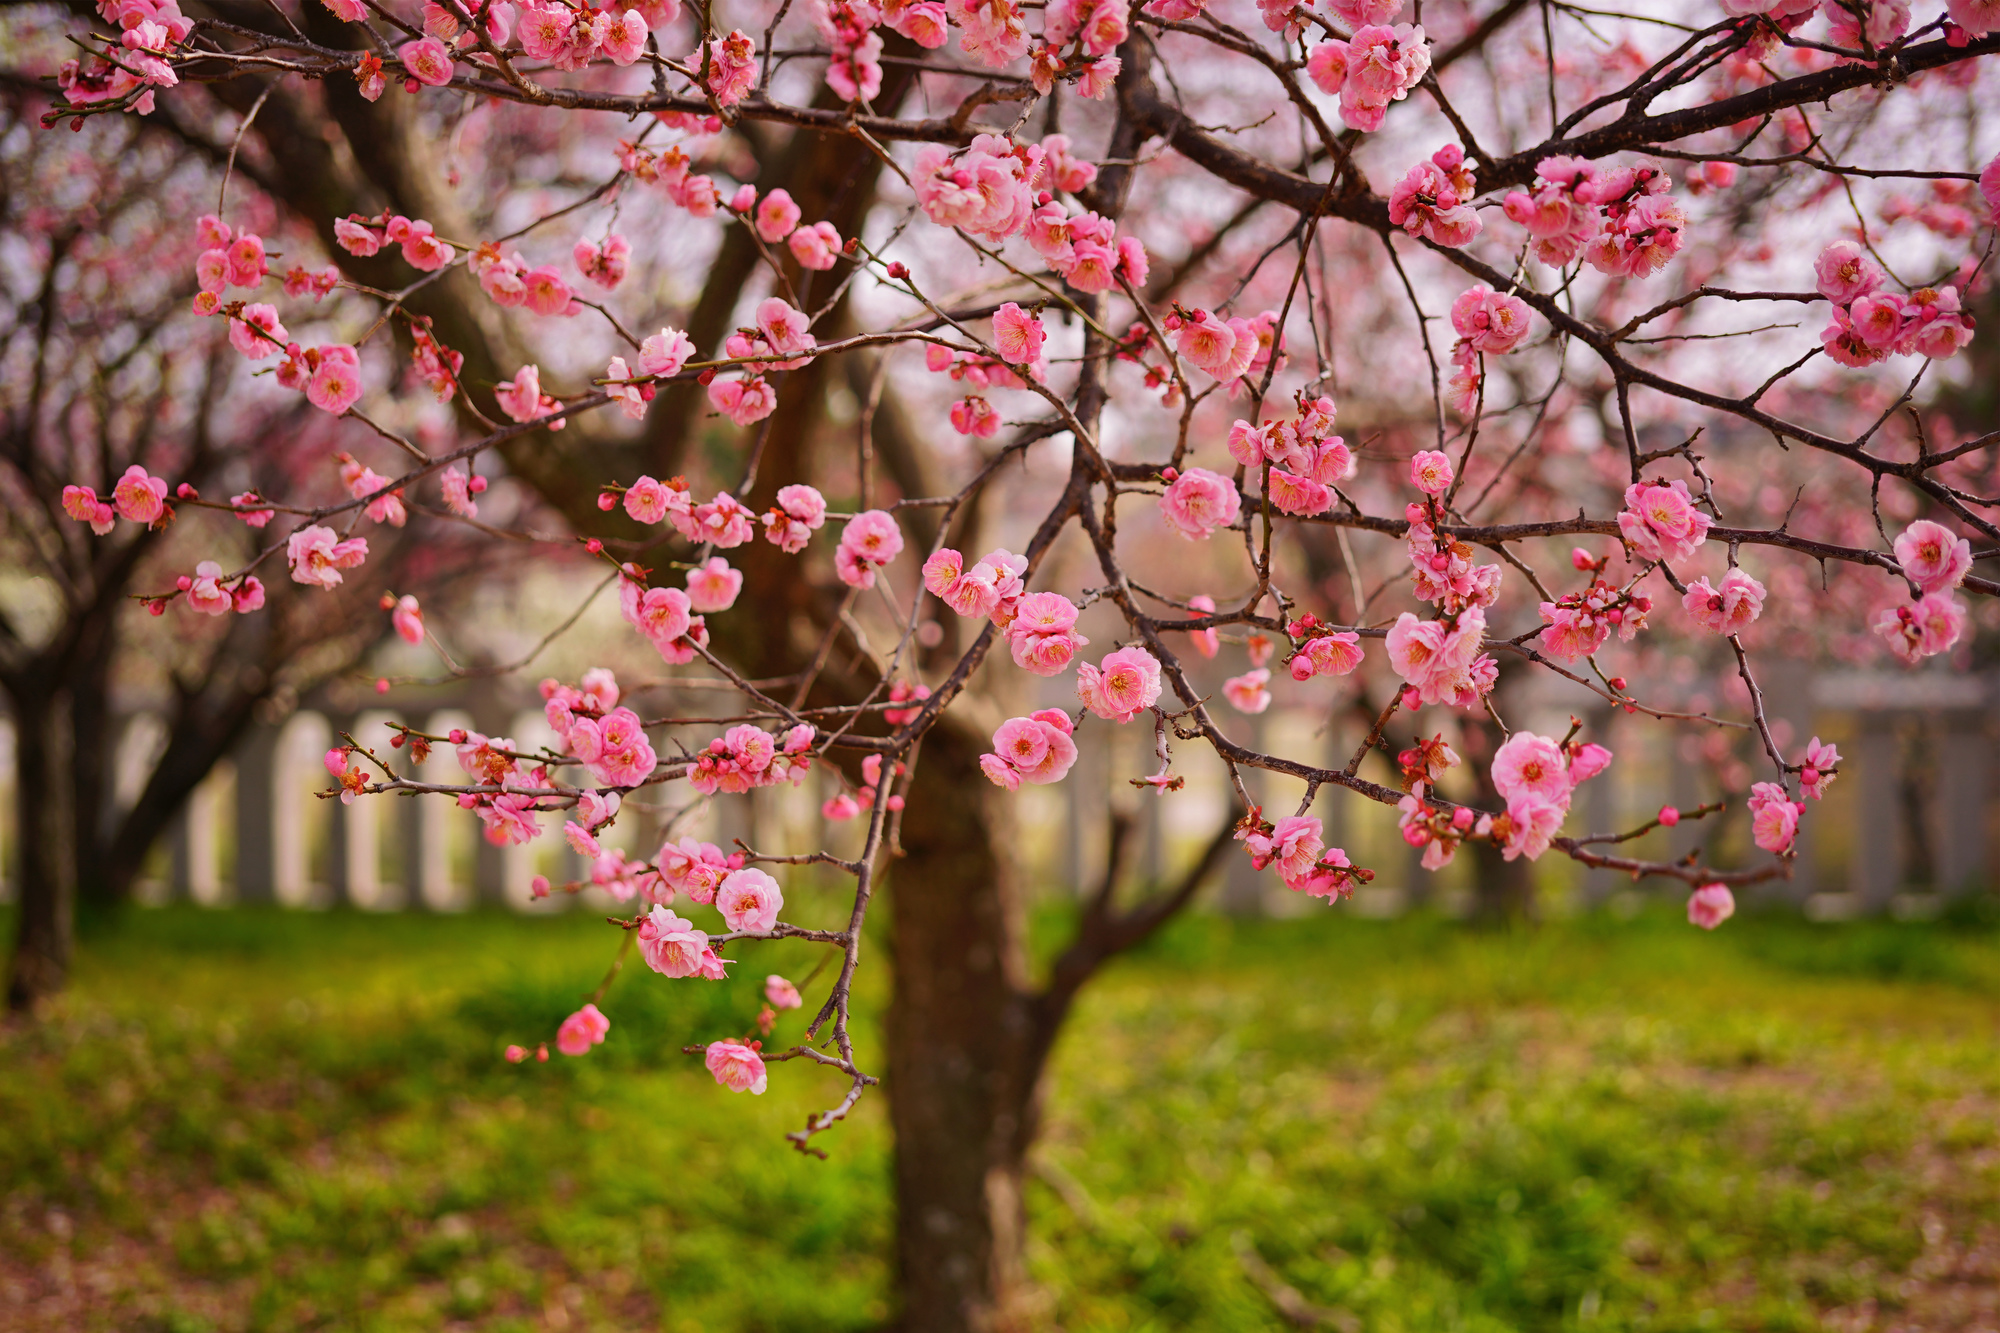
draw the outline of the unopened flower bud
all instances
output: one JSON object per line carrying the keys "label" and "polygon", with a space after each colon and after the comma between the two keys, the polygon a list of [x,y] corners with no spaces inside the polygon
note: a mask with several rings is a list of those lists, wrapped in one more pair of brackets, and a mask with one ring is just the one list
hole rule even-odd
{"label": "unopened flower bud", "polygon": [[1680,821],[1681,815],[1676,806],[1666,805],[1659,810],[1658,821],[1661,825],[1668,827],[1675,827]]}

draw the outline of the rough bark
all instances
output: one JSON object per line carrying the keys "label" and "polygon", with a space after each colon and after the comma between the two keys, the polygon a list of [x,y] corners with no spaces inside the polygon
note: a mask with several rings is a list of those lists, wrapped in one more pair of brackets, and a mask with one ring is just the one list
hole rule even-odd
{"label": "rough bark", "polygon": [[61,989],[67,978],[73,948],[75,837],[68,755],[71,742],[68,698],[60,693],[22,691],[13,695],[17,740],[16,802],[20,876],[15,941],[7,993],[8,1009],[28,1013]]}

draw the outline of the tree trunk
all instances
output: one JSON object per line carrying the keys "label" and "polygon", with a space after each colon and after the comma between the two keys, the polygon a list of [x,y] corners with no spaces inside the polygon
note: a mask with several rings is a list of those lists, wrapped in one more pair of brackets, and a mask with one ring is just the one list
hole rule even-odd
{"label": "tree trunk", "polygon": [[17,735],[16,801],[20,875],[20,897],[7,997],[9,1010],[30,1012],[65,985],[73,948],[75,895],[75,831],[71,799],[69,703],[65,695],[17,694],[13,698]]}
{"label": "tree trunk", "polygon": [[927,736],[908,796],[901,858],[893,863],[889,896],[894,995],[889,1013],[886,1091],[896,1138],[897,1243],[903,1327],[913,1333],[972,1333],[1020,1327],[1024,1310],[1022,1163],[1035,1071],[1026,1068],[1032,1021],[1025,985],[1024,929],[1018,896],[1008,882],[985,827],[977,740],[948,719]]}

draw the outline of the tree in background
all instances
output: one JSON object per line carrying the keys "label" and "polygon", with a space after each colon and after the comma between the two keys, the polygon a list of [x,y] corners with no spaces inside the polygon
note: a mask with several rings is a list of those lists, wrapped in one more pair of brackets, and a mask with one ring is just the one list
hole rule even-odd
{"label": "tree in background", "polygon": [[[378,543],[385,560],[343,596],[306,598],[298,585],[239,579],[227,602],[257,615],[201,614],[191,602],[134,599],[140,587],[174,577],[191,549],[175,519],[186,498],[127,478],[161,471],[200,491],[292,490],[317,473],[348,432],[302,402],[242,397],[248,364],[225,330],[187,313],[198,247],[181,222],[214,202],[222,171],[143,121],[104,122],[60,139],[37,131],[18,91],[8,96],[0,142],[8,188],[0,208],[0,242],[10,256],[1,330],[0,543],[10,577],[0,612],[0,678],[19,739],[16,796],[21,901],[8,991],[10,1007],[25,1008],[62,985],[76,899],[108,908],[126,901],[146,857],[192,790],[233,747],[261,703],[289,700],[354,665],[386,628],[372,600],[395,578],[449,579],[465,555],[463,543]],[[114,802],[116,733],[133,696],[165,699],[164,735],[129,808]],[[202,534],[203,556],[244,559],[269,512],[235,544]],[[81,525],[79,485],[95,496]]]}
{"label": "tree in background", "polygon": [[[1982,81],[2000,13],[1976,0],[1917,15],[1900,0],[1727,0],[1700,25],[1551,4],[1198,4],[817,1],[809,6],[311,2],[256,12],[107,0],[86,55],[55,70],[50,126],[134,112],[209,155],[234,154],[324,254],[273,260],[263,218],[222,208],[192,223],[194,306],[274,372],[260,389],[373,434],[335,502],[272,488],[256,500],[279,515],[243,557],[146,586],[176,614],[231,599],[253,579],[333,590],[373,568],[391,499],[423,506],[413,536],[494,529],[474,486],[500,465],[567,515],[633,630],[675,673],[735,690],[737,714],[658,714],[606,672],[545,684],[554,748],[467,733],[402,740],[455,747],[468,781],[450,792],[507,842],[558,821],[599,882],[635,904],[624,929],[654,971],[698,985],[744,940],[800,937],[828,945],[834,965],[802,1039],[766,1055],[751,1029],[703,1050],[720,1084],[753,1093],[787,1060],[837,1069],[845,1093],[792,1138],[810,1152],[875,1081],[848,1040],[848,1002],[878,877],[893,866],[888,1092],[898,1143],[899,1260],[910,1327],[995,1327],[1021,1317],[1021,1181],[1044,1057],[1079,986],[1184,904],[1221,857],[1245,854],[1296,892],[1337,900],[1371,875],[1328,841],[1320,799],[1390,804],[1431,869],[1471,844],[1502,873],[1544,855],[1685,884],[1696,923],[1718,925],[1739,887],[1789,875],[1799,819],[1838,769],[1832,747],[1780,743],[1755,661],[1803,632],[1843,653],[1967,661],[1971,596],[1990,597],[1996,441],[1927,397],[1964,359],[2000,196]],[[1047,978],[1027,974],[1008,809],[1020,786],[1062,782],[1084,746],[1138,723],[1156,763],[1122,777],[1170,804],[1192,764],[1216,764],[1241,804],[1182,882],[1125,905],[1117,857]],[[1579,705],[1704,727],[1741,755],[1754,859],[1732,866],[1631,856],[1571,820],[1572,793],[1615,759],[1587,735],[1510,728],[1514,681],[1555,679]],[[675,784],[722,803],[835,763],[846,781],[826,813],[866,822],[859,853],[676,841],[634,860],[599,844],[627,794]],[[1284,691],[1368,715],[1364,743],[1335,766],[1289,735],[1252,746],[1238,722]],[[852,879],[851,911],[828,929],[784,921],[782,876],[810,863]],[[344,799],[412,788],[372,752],[329,754]],[[103,471],[68,512],[80,526],[145,522]],[[563,1024],[558,1049],[585,1055],[610,1022],[591,1004]],[[1256,770],[1295,782],[1300,799],[1266,813],[1243,779]],[[185,498],[204,524],[241,536],[242,501]],[[1453,710],[1479,721],[1463,759],[1431,719]],[[1034,708],[1042,679],[1074,691],[1070,709]],[[1225,633],[1240,674],[1209,674]]]}

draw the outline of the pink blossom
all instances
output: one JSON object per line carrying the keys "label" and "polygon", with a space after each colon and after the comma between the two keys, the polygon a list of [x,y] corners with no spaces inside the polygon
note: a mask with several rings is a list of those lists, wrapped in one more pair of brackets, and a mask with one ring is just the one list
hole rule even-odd
{"label": "pink blossom", "polygon": [[391,612],[392,626],[399,637],[411,645],[419,645],[424,642],[425,630],[418,598],[406,594],[397,600]]}
{"label": "pink blossom", "polygon": [[673,490],[652,477],[642,475],[626,489],[623,499],[623,509],[635,521],[646,524],[654,524],[663,521],[670,512],[688,513],[690,509],[685,490]]}
{"label": "pink blossom", "polygon": [[1963,631],[1967,616],[1964,606],[1947,593],[1931,593],[1912,603],[1883,610],[1873,619],[1872,626],[1897,656],[1910,664],[1945,651],[1955,644]]}
{"label": "pink blossom", "polygon": [[795,229],[787,239],[788,248],[802,267],[808,270],[826,270],[834,268],[841,250],[842,242],[835,225],[827,220]]}
{"label": "pink blossom", "polygon": [[773,974],[767,976],[764,991],[766,1002],[779,1011],[802,1008],[803,1000],[796,986],[782,975]]}
{"label": "pink blossom", "polygon": [[1903,299],[1896,294],[1878,292],[1857,299],[1849,309],[1848,316],[1855,335],[1868,346],[1879,351],[1891,350],[1902,335],[1904,327]]}
{"label": "pink blossom", "polygon": [[342,570],[359,567],[365,560],[368,552],[366,539],[356,537],[342,542],[331,528],[321,525],[310,525],[292,533],[287,541],[287,559],[294,580],[302,584],[331,589],[343,581]]}
{"label": "pink blossom", "polygon": [[1180,354],[1197,367],[1219,378],[1229,364],[1236,349],[1237,335],[1227,322],[1211,312],[1202,310],[1183,322],[1175,333],[1175,345]]}
{"label": "pink blossom", "polygon": [[685,893],[696,903],[712,903],[723,878],[733,869],[720,848],[684,835],[679,841],[664,844],[655,857],[661,879],[669,890]]}
{"label": "pink blossom", "polygon": [[799,224],[802,212],[787,190],[780,188],[765,194],[756,209],[755,228],[759,237],[768,243],[775,244],[786,239]]}
{"label": "pink blossom", "polygon": [[626,276],[629,265],[630,245],[622,235],[611,232],[600,245],[583,238],[577,242],[572,251],[573,260],[582,275],[607,290],[614,290]]}
{"label": "pink blossom", "polygon": [[873,586],[874,570],[894,560],[903,548],[904,539],[892,515],[883,510],[870,510],[856,515],[843,530],[837,555],[847,557],[841,578],[852,586],[864,587]]}
{"label": "pink blossom", "polygon": [[1740,567],[1727,571],[1718,589],[1711,586],[1705,577],[1691,583],[1682,600],[1684,608],[1697,625],[1714,633],[1732,636],[1756,621],[1760,615],[1766,593],[1764,586]]}
{"label": "pink blossom", "polygon": [[1753,840],[1758,847],[1771,853],[1784,853],[1791,848],[1795,837],[1801,806],[1791,801],[1782,786],[1776,783],[1761,782],[1753,785],[1749,802],[1752,819]]}
{"label": "pink blossom", "polygon": [[1161,669],[1157,660],[1143,647],[1133,645],[1113,652],[1105,657],[1098,668],[1084,662],[1078,666],[1077,696],[1093,714],[1110,721],[1124,724],[1157,701],[1162,689]]}
{"label": "pink blossom", "polygon": [[650,335],[643,340],[639,361],[641,369],[648,375],[669,378],[679,374],[683,365],[694,355],[695,346],[684,332],[663,327],[658,334]]}
{"label": "pink blossom", "polygon": [[1572,786],[1561,746],[1549,738],[1525,731],[1517,731],[1495,752],[1492,764],[1492,779],[1495,787],[1508,802],[1527,797],[1545,801],[1566,803]]}
{"label": "pink blossom", "polygon": [[1504,354],[1512,351],[1525,339],[1530,329],[1530,316],[1527,304],[1519,296],[1498,294],[1482,283],[1467,290],[1454,300],[1451,310],[1453,328],[1475,353]]}
{"label": "pink blossom", "polygon": [[639,717],[628,708],[620,707],[610,711],[599,721],[579,720],[570,737],[570,748],[582,759],[598,783],[607,787],[635,788],[651,775],[657,764],[657,756],[646,736]]}
{"label": "pink blossom", "polygon": [[69,485],[63,488],[62,503],[66,515],[77,521],[89,523],[98,536],[107,535],[115,526],[115,511],[111,505],[99,500],[92,488]]}
{"label": "pink blossom", "polygon": [[113,502],[119,514],[133,522],[148,524],[158,521],[168,511],[164,500],[169,486],[164,479],[149,475],[141,464],[130,465],[113,489]]}
{"label": "pink blossom", "polygon": [[1947,592],[1960,586],[1971,569],[1972,558],[1969,540],[1957,537],[1942,525],[1930,520],[1919,520],[1909,525],[1894,543],[1894,551],[1903,574],[1925,594]]}
{"label": "pink blossom", "polygon": [[1290,673],[1295,681],[1303,681],[1318,675],[1339,676],[1349,674],[1361,664],[1365,657],[1357,635],[1351,631],[1319,635],[1309,640],[1290,660]]}
{"label": "pink blossom", "polygon": [[1562,604],[1544,601],[1539,604],[1540,615],[1546,627],[1541,633],[1540,640],[1545,650],[1555,657],[1565,661],[1573,661],[1589,656],[1601,648],[1613,629],[1612,623],[1602,612],[1585,605]]}
{"label": "pink blossom", "polygon": [[397,49],[398,58],[412,77],[423,83],[433,86],[444,86],[452,79],[453,63],[449,52],[442,42],[433,37],[426,37],[420,40],[406,43]]}
{"label": "pink blossom", "polygon": [[593,861],[604,855],[603,850],[589,830],[575,821],[566,821],[563,830],[565,841],[580,856]]}
{"label": "pink blossom", "polygon": [[1205,539],[1218,530],[1233,526],[1241,516],[1240,499],[1234,483],[1227,477],[1204,468],[1192,467],[1176,477],[1159,499],[1159,508],[1169,525],[1185,540]]}
{"label": "pink blossom", "polygon": [[749,541],[755,536],[755,515],[727,492],[718,492],[711,501],[693,507],[685,522],[674,515],[676,527],[691,541],[707,541],[722,549],[729,549]]}
{"label": "pink blossom", "polygon": [[784,901],[780,887],[772,876],[758,869],[747,868],[734,871],[722,880],[714,902],[732,932],[762,934],[773,930]]}
{"label": "pink blossom", "polygon": [[1714,520],[1696,508],[1685,481],[1676,479],[1669,483],[1634,482],[1625,492],[1625,508],[1617,517],[1622,537],[1640,559],[1649,561],[1686,560],[1703,543]]}
{"label": "pink blossom", "polygon": [[1337,97],[1341,95],[1348,75],[1350,49],[1347,42],[1334,38],[1330,38],[1321,42],[1312,49],[1307,58],[1306,69],[1313,82],[1328,96]]}
{"label": "pink blossom", "polygon": [[1828,245],[1817,258],[1814,265],[1817,289],[1820,294],[1837,305],[1845,306],[1877,289],[1883,280],[1882,273],[1865,254],[1860,246],[1849,240]]}
{"label": "pink blossom", "polygon": [[761,1095],[767,1088],[767,1074],[765,1065],[754,1044],[748,1045],[734,1041],[723,1041],[708,1044],[705,1055],[706,1067],[720,1085],[734,1091]]}
{"label": "pink blossom", "polygon": [[1448,456],[1440,451],[1426,450],[1419,452],[1412,457],[1410,465],[1410,483],[1423,493],[1434,496],[1442,496],[1450,487],[1455,473]]}
{"label": "pink blossom", "polygon": [[1309,515],[1321,513],[1331,506],[1333,498],[1330,487],[1306,477],[1296,476],[1282,468],[1273,467],[1268,474],[1268,494],[1273,506],[1283,513],[1294,515]]}
{"label": "pink blossom", "polygon": [[306,387],[307,399],[316,407],[337,416],[342,414],[361,397],[358,353],[351,346],[337,345],[317,348],[320,360]]}
{"label": "pink blossom", "polygon": [[593,1004],[585,1004],[582,1008],[565,1019],[558,1028],[557,1047],[566,1056],[581,1056],[588,1053],[591,1047],[604,1041],[610,1025],[608,1018]]}
{"label": "pink blossom", "polygon": [[599,21],[605,30],[601,33],[601,48],[616,66],[630,66],[639,60],[644,53],[648,25],[636,9],[628,9],[621,13],[607,13],[600,15]]}
{"label": "pink blossom", "polygon": [[1311,816],[1288,816],[1278,820],[1268,834],[1257,832],[1241,835],[1255,868],[1261,870],[1274,865],[1287,882],[1307,878],[1326,852],[1322,820]]}
{"label": "pink blossom", "polygon": [[1548,850],[1554,836],[1559,831],[1568,811],[1567,791],[1560,802],[1546,800],[1529,793],[1509,802],[1506,813],[1510,831],[1502,847],[1503,860],[1512,861],[1524,855],[1531,861],[1537,859]]}
{"label": "pink blossom", "polygon": [[406,262],[421,271],[436,271],[449,265],[457,255],[454,248],[436,236],[430,222],[418,220],[412,222],[401,242],[402,253]]}
{"label": "pink blossom", "polygon": [[280,322],[276,308],[265,302],[244,306],[240,319],[230,321],[228,337],[232,347],[245,357],[256,360],[281,352],[289,336]]}
{"label": "pink blossom", "polygon": [[989,779],[1011,791],[1022,781],[1044,786],[1061,780],[1075,763],[1078,754],[1068,716],[1060,710],[1042,710],[1030,716],[1011,718],[993,733],[994,751],[982,758],[982,767]]}
{"label": "pink blossom", "polygon": [[[1219,650],[1219,631],[1213,628],[1188,631],[1195,649],[1206,658],[1214,658]],[[1198,594],[1188,599],[1189,609],[1199,615],[1212,615],[1218,610],[1213,599],[1205,595]]]}
{"label": "pink blossom", "polygon": [[712,406],[740,427],[746,427],[770,415],[776,406],[775,392],[765,379],[755,376],[744,378],[732,377],[713,380],[708,387],[708,396]]}
{"label": "pink blossom", "polygon": [[1424,237],[1446,248],[1462,248],[1476,238],[1483,225],[1476,211],[1466,203],[1450,177],[1434,162],[1424,161],[1411,168],[1391,190],[1388,202],[1389,221],[1410,235]]}
{"label": "pink blossom", "polygon": [[520,276],[525,289],[525,304],[534,313],[546,316],[571,314],[573,294],[567,283],[558,270],[551,266],[542,266],[527,271]]}
{"label": "pink blossom", "polygon": [[203,561],[196,566],[195,575],[186,591],[189,608],[204,614],[215,615],[226,614],[234,608],[231,593],[219,585],[223,571],[216,561]]}
{"label": "pink blossom", "polygon": [[1225,698],[1238,710],[1247,714],[1263,713],[1270,706],[1273,696],[1268,688],[1271,672],[1265,668],[1258,668],[1245,674],[1227,679],[1222,687]]}
{"label": "pink blossom", "polygon": [[724,558],[718,556],[710,558],[700,566],[688,572],[686,578],[690,602],[694,610],[703,613],[719,613],[727,610],[735,603],[743,584],[743,573],[731,568]]}
{"label": "pink blossom", "polygon": [[232,607],[238,614],[246,614],[262,608],[265,598],[265,590],[260,580],[254,576],[247,576],[231,592]]}
{"label": "pink blossom", "polygon": [[[1946,0],[1946,10],[1952,21],[1973,37],[1982,37],[2000,28],[2000,0]],[[1982,187],[1986,179],[1982,176]]]}
{"label": "pink blossom", "polygon": [[1006,302],[993,316],[995,350],[1002,360],[1011,364],[1030,365],[1041,360],[1046,332],[1038,315],[1025,311],[1014,302]]}
{"label": "pink blossom", "polygon": [[1815,800],[1823,799],[1825,789],[1834,781],[1840,758],[1836,745],[1824,744],[1815,734],[1811,739],[1800,761],[1801,767],[1800,777],[1802,794]]}
{"label": "pink blossom", "polygon": [[1397,24],[1392,26],[1372,24],[1357,29],[1347,44],[1345,77],[1340,89],[1342,119],[1352,128],[1365,131],[1379,129],[1387,104],[1406,97],[1430,67],[1431,57],[1422,25]]}
{"label": "pink blossom", "polygon": [[1688,898],[1687,911],[1689,923],[1711,931],[1735,913],[1735,902],[1730,889],[1722,883],[1711,883],[1697,888]]}
{"label": "pink blossom", "polygon": [[983,396],[968,395],[953,403],[949,411],[949,420],[957,433],[982,438],[993,438],[1002,423],[1001,415]]}
{"label": "pink blossom", "polygon": [[[918,152],[911,178],[919,205],[930,220],[940,226],[961,227],[996,243],[1020,230],[1035,205],[1025,164],[1015,155],[1012,143],[1002,135],[978,134],[966,150],[955,154],[942,145],[928,145]],[[979,11],[1011,10],[1016,28],[1020,17],[1005,0],[978,0]],[[973,10],[972,0],[951,0],[953,17],[964,23]],[[1021,28],[1019,45],[1025,50],[1025,28]],[[967,28],[968,41],[973,38],[973,29]]]}

